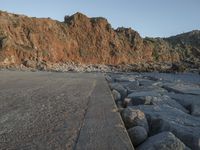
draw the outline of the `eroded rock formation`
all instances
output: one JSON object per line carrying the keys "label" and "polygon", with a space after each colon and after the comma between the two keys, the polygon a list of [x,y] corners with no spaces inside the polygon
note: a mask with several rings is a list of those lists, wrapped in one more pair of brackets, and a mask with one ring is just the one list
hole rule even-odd
{"label": "eroded rock formation", "polygon": [[[65,16],[63,23],[49,18],[32,18],[22,15],[12,14],[0,11],[0,66],[9,66],[22,64],[26,65],[27,61],[33,61],[33,66],[37,66],[42,63],[58,63],[73,62],[83,64],[104,64],[108,65],[131,64],[140,64],[160,62],[165,62],[170,63],[175,62],[179,62],[189,55],[193,58],[189,60],[198,61],[195,55],[199,53],[199,36],[190,36],[182,41],[182,36],[165,39],[142,38],[137,32],[129,28],[123,28],[113,29],[106,19],[101,17],[95,18],[90,18],[80,13],[77,13],[71,16]],[[190,47],[189,53],[185,54],[184,49],[184,41],[189,41],[187,48]],[[199,30],[194,33],[199,35]],[[190,55],[190,53],[194,53],[194,55]]]}

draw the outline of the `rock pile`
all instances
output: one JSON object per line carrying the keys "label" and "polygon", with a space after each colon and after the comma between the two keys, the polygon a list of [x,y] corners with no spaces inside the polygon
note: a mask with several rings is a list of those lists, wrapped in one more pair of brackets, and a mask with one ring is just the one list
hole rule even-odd
{"label": "rock pile", "polygon": [[129,135],[134,147],[138,150],[144,150],[148,149],[157,150],[190,150],[188,149],[196,150],[200,150],[200,86],[198,82],[191,82],[184,80],[178,80],[178,78],[171,79],[167,76],[162,78],[155,77],[152,73],[121,73],[115,74],[111,73],[106,75],[106,78],[113,93],[113,97],[116,103],[119,108],[121,115],[126,127]]}

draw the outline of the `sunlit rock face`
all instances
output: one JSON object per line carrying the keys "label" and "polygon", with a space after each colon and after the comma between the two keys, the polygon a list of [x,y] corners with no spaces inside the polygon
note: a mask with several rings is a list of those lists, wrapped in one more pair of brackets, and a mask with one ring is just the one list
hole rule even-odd
{"label": "sunlit rock face", "polygon": [[[110,64],[114,65],[125,64],[133,64],[161,62],[165,62],[170,63],[175,62],[179,62],[186,57],[195,62],[198,62],[198,57],[195,55],[199,53],[199,43],[198,45],[199,32],[195,30],[194,35],[190,33],[186,39],[187,35],[179,36],[165,39],[143,38],[139,35],[139,33],[129,28],[123,28],[113,29],[106,19],[101,17],[94,18],[90,18],[83,14],[77,13],[71,16],[64,16],[64,22],[60,22],[49,18],[32,18],[22,15],[12,14],[0,11],[0,65],[3,66],[16,65],[23,64],[23,62],[29,60],[39,62],[46,62],[57,63],[72,62],[84,64]],[[190,51],[186,56],[184,48],[180,43],[181,42],[187,44],[187,51]],[[192,43],[191,40],[195,39]],[[188,57],[189,54],[192,57]],[[184,39],[183,41],[179,39]]]}

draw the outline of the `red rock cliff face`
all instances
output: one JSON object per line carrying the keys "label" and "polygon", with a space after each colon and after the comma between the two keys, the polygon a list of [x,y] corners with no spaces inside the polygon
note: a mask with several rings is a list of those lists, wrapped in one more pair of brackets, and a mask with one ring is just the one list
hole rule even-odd
{"label": "red rock cliff face", "polygon": [[[5,65],[20,64],[27,60],[51,62],[66,62],[71,61],[79,63],[92,64],[134,64],[155,61],[153,50],[154,47],[147,41],[142,39],[138,33],[131,29],[124,28],[112,29],[110,24],[103,18],[89,18],[81,13],[77,13],[71,16],[66,16],[64,23],[49,19],[44,19],[30,18],[25,16],[6,13],[4,12],[0,12],[0,66]],[[172,61],[172,59],[169,51],[165,51],[167,57],[162,58],[158,61]],[[174,59],[178,61],[178,57]]]}

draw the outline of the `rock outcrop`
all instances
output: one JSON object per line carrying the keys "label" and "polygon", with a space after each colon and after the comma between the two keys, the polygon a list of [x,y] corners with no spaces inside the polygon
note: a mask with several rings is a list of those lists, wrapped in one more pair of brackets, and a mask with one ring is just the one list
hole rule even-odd
{"label": "rock outcrop", "polygon": [[[79,64],[93,64],[116,65],[124,65],[133,64],[140,65],[140,68],[149,68],[146,66],[140,64],[171,63],[180,62],[190,55],[188,62],[198,62],[199,57],[197,57],[200,48],[199,44],[199,32],[197,31],[186,39],[187,35],[175,37],[163,39],[142,38],[139,33],[129,28],[123,28],[113,29],[106,19],[101,17],[95,18],[90,18],[81,13],[77,13],[71,16],[65,16],[63,23],[49,18],[32,18],[22,15],[12,14],[0,11],[0,67],[4,67],[22,65],[38,69],[45,68],[50,68],[54,64],[60,63],[63,64],[71,62]],[[161,68],[161,66],[150,65],[150,69]],[[185,48],[189,48],[190,46],[190,53],[185,54]],[[125,70],[132,68],[138,68],[135,66],[127,66]],[[186,47],[183,46],[185,41],[189,41]],[[37,64],[43,64],[42,67]],[[123,70],[124,66],[120,68]]]}

